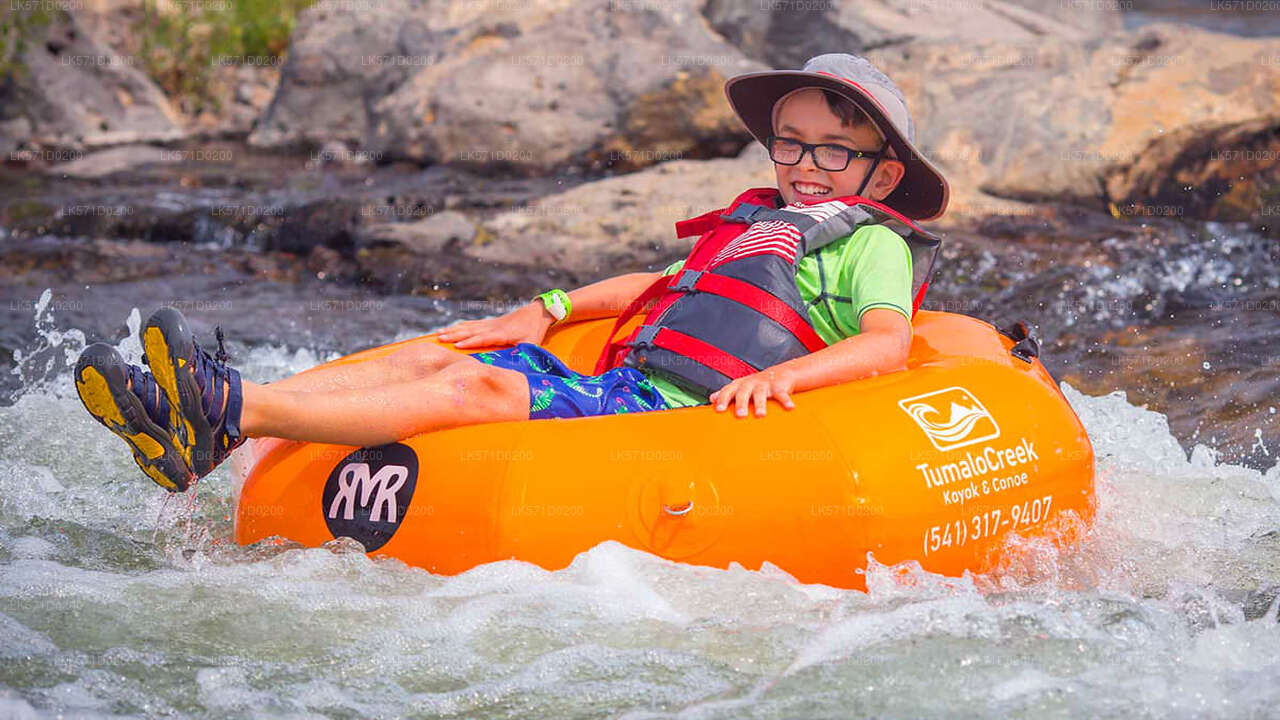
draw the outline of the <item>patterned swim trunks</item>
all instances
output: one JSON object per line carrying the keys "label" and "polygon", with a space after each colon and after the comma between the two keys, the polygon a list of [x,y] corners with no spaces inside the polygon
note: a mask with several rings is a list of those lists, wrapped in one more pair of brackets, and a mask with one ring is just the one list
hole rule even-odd
{"label": "patterned swim trunks", "polygon": [[528,378],[530,390],[530,419],[567,418],[650,411],[669,409],[654,385],[639,371],[630,367],[615,368],[597,376],[583,375],[572,370],[551,353],[540,346],[528,343],[520,343],[511,348],[472,354],[473,358],[487,364],[520,372]]}

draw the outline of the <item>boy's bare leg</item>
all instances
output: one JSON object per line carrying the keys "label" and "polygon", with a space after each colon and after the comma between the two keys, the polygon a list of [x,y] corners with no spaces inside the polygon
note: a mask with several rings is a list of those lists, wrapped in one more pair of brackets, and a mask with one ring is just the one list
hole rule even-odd
{"label": "boy's bare leg", "polygon": [[472,360],[469,355],[430,343],[419,343],[369,361],[308,370],[269,384],[272,389],[294,392],[336,391],[396,384],[421,380],[453,363]]}
{"label": "boy's bare leg", "polygon": [[277,386],[243,382],[244,405],[240,428],[249,437],[267,436],[304,441],[360,446],[381,445],[424,432],[480,423],[528,419],[529,410],[529,388],[527,378],[518,372],[477,362],[452,362],[427,377],[404,382],[328,392],[285,390]]}

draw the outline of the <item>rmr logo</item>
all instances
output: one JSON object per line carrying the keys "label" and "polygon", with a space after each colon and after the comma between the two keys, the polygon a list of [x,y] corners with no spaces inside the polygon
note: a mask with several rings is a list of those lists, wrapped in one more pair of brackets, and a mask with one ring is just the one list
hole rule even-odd
{"label": "rmr logo", "polygon": [[1001,432],[994,419],[974,395],[962,387],[956,386],[900,400],[899,405],[923,431],[935,448],[942,452],[998,438]]}
{"label": "rmr logo", "polygon": [[396,443],[372,448],[363,448],[350,454],[338,463],[330,474],[322,496],[322,510],[327,526],[334,537],[350,537],[360,542],[369,553],[387,543],[397,530],[410,504],[416,484],[418,461],[413,448]]}
{"label": "rmr logo", "polygon": [[370,508],[370,497],[373,496],[372,510],[369,516],[369,522],[398,522],[398,505],[395,493],[402,488],[408,477],[409,469],[401,465],[387,465],[372,475],[368,463],[353,462],[341,467],[338,478],[338,491],[329,507],[328,519],[337,519],[340,512],[343,520],[353,520],[358,492],[360,508]]}

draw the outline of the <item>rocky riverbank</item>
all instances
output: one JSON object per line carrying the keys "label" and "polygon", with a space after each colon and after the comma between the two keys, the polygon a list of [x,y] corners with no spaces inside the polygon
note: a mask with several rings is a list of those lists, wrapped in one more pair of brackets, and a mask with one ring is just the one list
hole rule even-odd
{"label": "rocky riverbank", "polygon": [[526,292],[554,278],[580,284],[619,270],[653,267],[681,253],[669,235],[672,221],[724,203],[746,185],[769,183],[769,165],[730,112],[720,90],[726,75],[796,63],[810,53],[833,47],[865,52],[900,82],[915,113],[922,149],[946,171],[956,193],[940,229],[959,234],[994,224],[1011,227],[1055,216],[1065,204],[1124,222],[1155,217],[1243,222],[1274,238],[1280,206],[1280,41],[1218,34],[1184,25],[1156,24],[1126,30],[1120,12],[1109,5],[1031,1],[925,5],[896,1],[749,7],[716,0],[540,2],[317,2],[301,14],[282,58],[233,58],[239,83],[218,113],[187,114],[129,60],[139,43],[117,29],[136,3],[118,1],[51,15],[19,55],[23,69],[4,85],[0,145],[5,154],[0,220],[11,268],[30,261],[17,241],[42,236],[205,243],[283,255],[258,264],[292,266],[330,279],[369,282],[386,291],[477,297]]}
{"label": "rocky riverbank", "polygon": [[[1050,370],[1090,393],[1124,387],[1167,413],[1183,440],[1212,433],[1229,452],[1266,464],[1260,433],[1275,437],[1277,378],[1263,370],[1280,327],[1276,293],[1280,204],[1280,42],[1272,34],[1247,37],[1165,22],[1145,5],[1141,24],[1109,4],[1021,0],[972,2],[740,3],[723,0],[610,0],[317,2],[301,13],[280,55],[214,57],[198,104],[151,78],[136,29],[141,7],[175,18],[182,4],[103,0],[59,5],[24,26],[30,36],[19,52],[0,44],[0,68],[18,66],[0,84],[0,299],[7,302],[6,327],[27,326],[31,301],[46,287],[79,306],[78,326],[111,335],[128,308],[104,299],[113,287],[142,304],[173,301],[188,287],[203,300],[239,299],[220,321],[255,318],[246,339],[343,350],[456,316],[486,315],[548,286],[578,286],[615,273],[662,267],[688,250],[671,235],[672,222],[720,206],[746,186],[771,183],[770,164],[729,111],[720,87],[734,73],[801,63],[810,54],[835,48],[867,54],[901,83],[915,114],[920,144],[953,182],[952,210],[938,224],[948,241],[929,305],[998,320],[1029,319],[1045,333]],[[379,321],[326,322],[327,305],[308,312],[305,333],[270,317],[310,296],[361,305],[377,297]],[[27,346],[30,332],[6,331],[5,351]],[[207,14],[187,24],[209,34]]]}

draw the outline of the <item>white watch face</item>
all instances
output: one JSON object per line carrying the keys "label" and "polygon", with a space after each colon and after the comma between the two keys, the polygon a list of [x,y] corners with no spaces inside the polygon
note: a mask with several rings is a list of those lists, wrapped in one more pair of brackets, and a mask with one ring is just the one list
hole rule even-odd
{"label": "white watch face", "polygon": [[547,309],[556,320],[563,320],[567,313],[565,308],[561,301],[560,297],[556,296],[544,298],[544,304]]}

